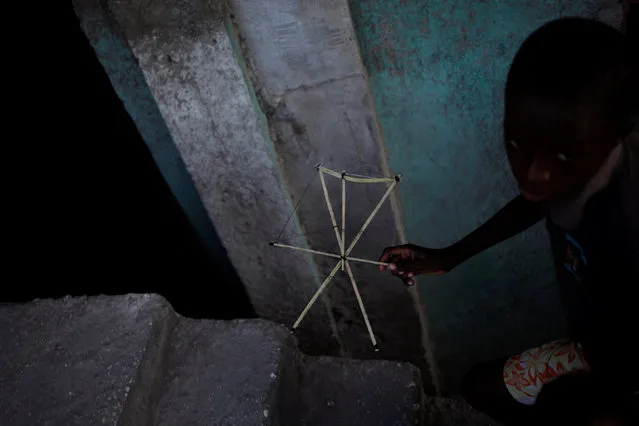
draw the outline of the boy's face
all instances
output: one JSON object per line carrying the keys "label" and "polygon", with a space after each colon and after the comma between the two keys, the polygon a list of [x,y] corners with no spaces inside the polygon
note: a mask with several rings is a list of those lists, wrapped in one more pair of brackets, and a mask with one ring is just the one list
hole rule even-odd
{"label": "boy's face", "polygon": [[513,173],[520,187],[521,194],[530,201],[541,202],[555,201],[578,193],[599,169],[602,163],[616,143],[617,137],[611,126],[591,112],[582,108],[551,105],[546,102],[528,98],[523,100],[514,100],[507,103],[504,125],[505,146]]}

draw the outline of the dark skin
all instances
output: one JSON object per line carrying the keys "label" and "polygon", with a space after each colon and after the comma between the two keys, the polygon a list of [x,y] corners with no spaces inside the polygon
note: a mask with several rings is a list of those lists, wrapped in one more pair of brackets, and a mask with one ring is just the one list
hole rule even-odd
{"label": "dark skin", "polygon": [[[446,273],[473,256],[529,228],[544,218],[547,203],[559,201],[579,193],[600,168],[605,160],[625,135],[621,134],[611,120],[604,120],[595,108],[557,113],[557,109],[565,106],[549,104],[535,98],[525,98],[507,102],[504,129],[504,143],[510,165],[521,192],[484,224],[456,243],[441,249],[431,249],[411,244],[385,248],[379,261],[389,263],[388,269],[406,285],[414,285],[416,275]],[[507,393],[502,376],[504,360],[479,365],[469,383],[470,388],[462,391],[470,404],[483,410],[505,424],[547,424],[549,417],[541,407],[520,405]],[[591,415],[582,411],[584,420],[557,424],[603,425],[623,425],[628,424],[617,412],[604,412]],[[560,389],[565,380],[559,377],[546,398],[550,407],[572,391],[558,391],[561,395],[552,394],[552,389]],[[560,117],[554,122],[543,115],[554,113]],[[380,270],[384,271],[386,267],[381,265]]]}
{"label": "dark skin", "polygon": [[602,118],[603,114],[597,107],[572,107],[558,103],[552,103],[529,97],[525,97],[508,102],[504,124],[505,147],[514,177],[519,185],[522,195],[534,202],[551,202],[567,198],[580,191],[599,169],[605,159],[618,142],[618,131],[613,120]]}
{"label": "dark skin", "polygon": [[[542,83],[549,76],[533,72],[541,57],[545,59],[547,42],[536,46],[534,40],[528,47],[527,54],[541,48],[545,54],[531,53],[538,58],[529,62],[522,56],[519,69],[507,86],[504,125],[504,144],[511,168],[521,192],[485,223],[458,242],[441,249],[431,249],[409,244],[385,249],[379,260],[389,263],[389,270],[407,285],[414,285],[416,275],[445,273],[477,254],[527,229],[544,218],[550,203],[566,200],[581,192],[613,150],[629,133],[633,124],[622,117],[626,107],[618,98],[610,103],[609,98],[614,92],[582,92],[581,99],[567,99],[576,93],[573,89],[578,86],[555,81],[556,87]],[[565,375],[543,386],[535,405],[520,404],[508,392],[503,379],[504,358],[479,364],[465,375],[461,392],[470,404],[504,424],[521,425],[544,425],[614,426],[638,424],[639,412],[636,399],[622,390],[617,392],[617,383],[600,370]],[[624,28],[629,52],[637,52],[637,23],[639,0],[624,0]],[[579,57],[588,68],[591,51],[596,53],[599,39],[590,39]],[[626,82],[624,92],[628,100],[636,99],[635,86]],[[567,68],[571,71],[562,78],[579,77],[579,67]],[[559,57],[572,49],[568,43],[554,53]],[[534,78],[516,80],[532,69]],[[550,100],[538,98],[551,92],[556,99]],[[604,106],[620,109],[615,112],[598,109]],[[614,38],[600,30],[603,38]],[[572,31],[580,25],[566,25]],[[636,56],[632,56],[632,67],[636,66]],[[619,74],[612,81],[618,81],[623,74]],[[586,99],[592,99],[590,106],[585,104]],[[522,92],[513,94],[513,88]]]}
{"label": "dark skin", "polygon": [[[611,151],[620,141],[620,135],[612,121],[601,118],[596,109],[576,109],[567,115],[564,110],[556,115],[566,117],[550,121],[547,117],[566,107],[532,98],[524,98],[507,102],[504,130],[505,148],[513,174],[520,188],[521,195],[517,196],[485,223],[461,240],[446,248],[432,249],[410,244],[385,248],[379,260],[389,264],[388,269],[408,286],[415,284],[415,276],[424,274],[435,275],[446,273],[475,255],[527,229],[544,218],[546,203],[565,199],[579,192],[598,170]],[[386,270],[386,266],[380,266],[380,271]]]}

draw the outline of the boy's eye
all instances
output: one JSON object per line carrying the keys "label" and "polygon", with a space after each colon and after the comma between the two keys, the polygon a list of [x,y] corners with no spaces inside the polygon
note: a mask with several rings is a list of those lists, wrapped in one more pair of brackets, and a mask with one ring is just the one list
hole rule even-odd
{"label": "boy's eye", "polygon": [[561,162],[568,162],[568,158],[565,154],[561,153],[559,153],[558,152],[557,157]]}

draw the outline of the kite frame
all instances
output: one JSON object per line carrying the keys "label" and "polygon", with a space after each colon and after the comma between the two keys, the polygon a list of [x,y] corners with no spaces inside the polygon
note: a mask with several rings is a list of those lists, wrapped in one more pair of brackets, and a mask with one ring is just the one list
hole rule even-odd
{"label": "kite frame", "polygon": [[[349,256],[351,253],[385,201],[386,201],[401,179],[401,174],[393,177],[371,177],[332,170],[319,164],[315,167],[319,174],[326,203],[339,249],[339,254],[322,251],[275,242],[271,242],[270,246],[301,251],[317,255],[340,259],[310,300],[294,324],[293,329],[297,328],[313,305],[335,276],[339,270],[346,271],[352,286],[370,338],[375,350],[379,350],[369,319],[350,265],[351,262],[356,262],[386,266],[388,263]],[[347,249],[346,244],[346,182],[364,184],[385,183],[389,184],[386,191],[357,233]],[[342,198],[341,221],[341,228],[337,223],[335,213],[328,192],[325,179],[325,174],[341,179],[341,194]]]}

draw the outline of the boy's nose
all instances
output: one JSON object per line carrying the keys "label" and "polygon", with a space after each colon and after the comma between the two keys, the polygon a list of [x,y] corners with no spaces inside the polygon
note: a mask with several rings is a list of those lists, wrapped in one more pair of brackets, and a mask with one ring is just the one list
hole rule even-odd
{"label": "boy's nose", "polygon": [[529,167],[527,175],[527,179],[532,182],[544,182],[549,180],[551,176],[550,170],[538,156],[535,156],[532,162]]}

